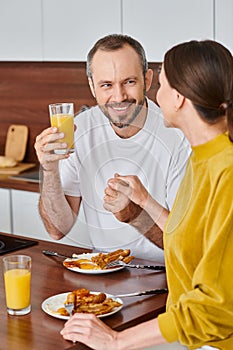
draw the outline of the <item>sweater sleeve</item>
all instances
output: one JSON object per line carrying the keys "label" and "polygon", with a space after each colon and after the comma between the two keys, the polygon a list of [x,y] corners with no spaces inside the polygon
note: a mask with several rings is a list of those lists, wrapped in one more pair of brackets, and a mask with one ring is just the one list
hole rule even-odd
{"label": "sweater sleeve", "polygon": [[167,312],[159,316],[159,326],[162,334],[168,342],[178,341],[192,349],[208,344],[224,349],[233,348],[233,282],[233,203],[232,195],[233,172],[232,168],[225,170],[217,180],[211,191],[208,202],[206,205],[207,210],[204,228],[202,246],[202,256],[193,273],[192,280],[192,287],[188,290],[181,294],[178,301],[168,306]]}

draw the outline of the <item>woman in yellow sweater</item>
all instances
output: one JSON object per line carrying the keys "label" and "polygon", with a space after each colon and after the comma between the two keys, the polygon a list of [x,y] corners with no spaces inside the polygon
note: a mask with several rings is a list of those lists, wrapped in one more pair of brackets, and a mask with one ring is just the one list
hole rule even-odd
{"label": "woman in yellow sweater", "polygon": [[[114,194],[124,195],[147,211],[157,225],[164,230],[164,245],[169,295],[166,312],[157,318],[121,332],[116,332],[110,329],[94,316],[76,314],[66,324],[61,333],[67,339],[80,341],[96,349],[128,349],[140,349],[161,343],[178,341],[190,349],[204,348],[208,345],[215,349],[233,350],[233,193],[233,61],[231,53],[219,43],[212,41],[192,41],[175,46],[166,53],[160,76],[160,87],[157,94],[157,100],[166,119],[166,125],[181,129],[191,144],[192,154],[170,215],[151,197],[138,178],[134,176],[118,176],[110,181],[106,200],[114,203]],[[121,180],[126,183],[121,187]]]}

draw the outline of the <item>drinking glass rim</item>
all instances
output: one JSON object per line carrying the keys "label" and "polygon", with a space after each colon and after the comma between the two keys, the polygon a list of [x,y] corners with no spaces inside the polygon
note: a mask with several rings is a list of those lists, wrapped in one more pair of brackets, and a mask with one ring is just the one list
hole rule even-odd
{"label": "drinking glass rim", "polygon": [[59,102],[57,103],[52,103],[48,105],[50,106],[54,106],[69,105],[74,105],[74,103],[72,102]]}
{"label": "drinking glass rim", "polygon": [[12,267],[22,266],[22,264],[25,264],[25,268],[27,265],[27,268],[31,269],[32,262],[32,258],[30,256],[21,254],[18,255],[16,254],[12,255],[9,255],[5,257],[3,257],[3,264],[4,272],[7,267],[7,263],[10,268],[10,265],[12,270]]}

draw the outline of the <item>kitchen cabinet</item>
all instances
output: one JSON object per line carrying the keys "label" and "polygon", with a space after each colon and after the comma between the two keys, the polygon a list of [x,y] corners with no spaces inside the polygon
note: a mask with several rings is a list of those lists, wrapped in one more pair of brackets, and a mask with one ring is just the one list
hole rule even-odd
{"label": "kitchen cabinet", "polygon": [[40,0],[2,0],[0,3],[0,61],[34,61],[41,60],[42,56],[42,8]]}
{"label": "kitchen cabinet", "polygon": [[86,61],[86,57],[88,52],[98,38],[111,33],[121,32],[121,0],[84,0],[43,0],[43,49],[44,53],[43,58],[46,61]]}
{"label": "kitchen cabinet", "polygon": [[38,211],[38,207],[39,195],[38,193],[18,190],[11,190],[12,194],[12,233],[34,238],[47,239],[48,235],[44,227]]}
{"label": "kitchen cabinet", "polygon": [[177,1],[165,0],[161,1],[155,0],[123,0],[123,22],[122,24],[123,32],[133,36],[142,43],[146,51],[148,61],[152,61],[159,62],[163,61],[163,54],[173,45],[181,42],[193,39],[214,39],[214,0],[175,0]]}
{"label": "kitchen cabinet", "polygon": [[139,40],[145,48],[148,60],[152,62],[161,62],[167,49],[179,42],[194,39],[216,39],[233,50],[233,23],[232,19],[233,7],[233,0],[175,0],[110,0],[20,0],[1,0],[0,5],[0,61],[85,61],[88,52],[98,38],[111,33],[122,33],[130,35]]}
{"label": "kitchen cabinet", "polygon": [[[12,233],[22,235],[22,236],[50,241],[54,241],[49,235],[45,229],[38,210],[39,193],[17,190],[11,190],[12,196]],[[75,246],[90,247],[88,236],[86,232],[84,217],[83,212],[81,211],[76,223],[70,233],[64,238],[56,242],[60,243],[73,245]]]}
{"label": "kitchen cabinet", "polygon": [[90,48],[98,38],[108,33],[121,32],[121,0],[67,0],[2,0],[0,4],[0,61],[86,61],[86,55]]}
{"label": "kitchen cabinet", "polygon": [[0,188],[0,232],[10,233],[12,232],[11,221],[11,190],[8,189],[4,189]]}
{"label": "kitchen cabinet", "polygon": [[231,0],[215,0],[216,7],[215,12],[215,36],[216,40],[222,43],[233,53],[233,1]]}

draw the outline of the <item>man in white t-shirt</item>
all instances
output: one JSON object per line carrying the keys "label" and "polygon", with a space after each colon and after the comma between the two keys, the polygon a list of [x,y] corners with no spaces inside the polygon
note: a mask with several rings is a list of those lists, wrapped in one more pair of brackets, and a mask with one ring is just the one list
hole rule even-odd
{"label": "man in white t-shirt", "polygon": [[[67,146],[56,141],[64,136],[53,128],[46,129],[37,137],[35,145],[36,151],[43,170],[43,178],[40,205],[40,213],[49,234],[56,239],[60,239],[70,231],[75,221],[82,203],[87,228],[92,248],[104,251],[115,250],[121,248],[130,248],[132,254],[140,258],[145,258],[163,263],[162,232],[154,227],[150,219],[140,221],[147,222],[146,227],[137,229],[137,225],[119,222],[117,213],[113,214],[104,203],[108,180],[118,173],[122,175],[133,174],[138,176],[151,194],[168,212],[172,205],[190,153],[189,145],[181,132],[175,129],[166,128],[163,123],[163,119],[156,104],[145,97],[146,93],[150,88],[153,76],[152,70],[148,69],[145,53],[140,43],[128,36],[115,34],[105,37],[99,40],[89,52],[87,60],[87,72],[90,88],[97,102],[97,106],[91,108],[79,114],[75,120],[76,127],[75,136],[75,153],[68,155],[54,154],[53,150]],[[119,210],[123,209],[124,201],[119,201]],[[138,215],[148,215],[142,212]],[[79,233],[77,229],[77,241]]]}

